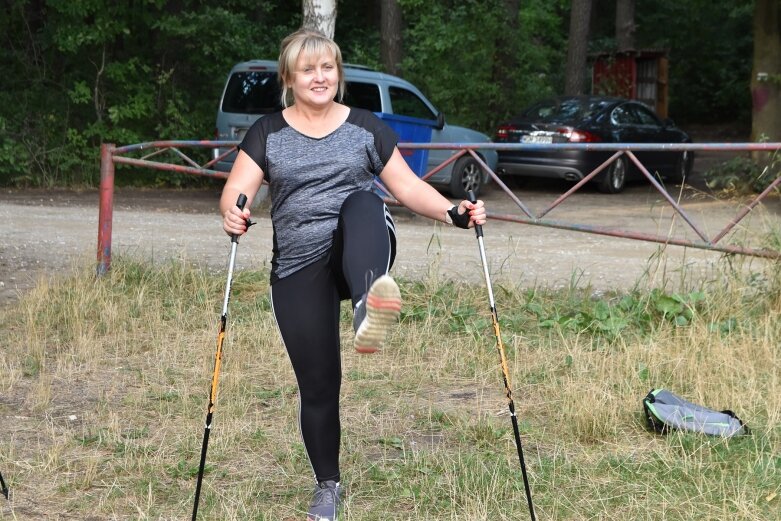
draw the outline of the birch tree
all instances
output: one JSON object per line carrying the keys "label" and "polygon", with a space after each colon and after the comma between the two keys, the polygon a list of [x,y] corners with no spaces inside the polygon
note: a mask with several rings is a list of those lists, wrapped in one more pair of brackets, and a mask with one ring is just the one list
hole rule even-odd
{"label": "birch tree", "polygon": [[336,0],[302,0],[302,6],[303,20],[302,27],[319,31],[326,35],[329,39],[334,37],[335,25],[337,13],[337,9]]}

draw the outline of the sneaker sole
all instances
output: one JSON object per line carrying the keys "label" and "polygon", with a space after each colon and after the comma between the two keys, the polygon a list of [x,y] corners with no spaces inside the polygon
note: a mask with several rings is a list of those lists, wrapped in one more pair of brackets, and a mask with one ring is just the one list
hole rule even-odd
{"label": "sneaker sole", "polygon": [[354,344],[357,352],[366,354],[375,353],[382,345],[392,324],[397,323],[401,309],[401,300],[400,291],[397,284],[390,276],[384,275],[376,280],[371,287],[366,298],[366,317],[356,333]]}

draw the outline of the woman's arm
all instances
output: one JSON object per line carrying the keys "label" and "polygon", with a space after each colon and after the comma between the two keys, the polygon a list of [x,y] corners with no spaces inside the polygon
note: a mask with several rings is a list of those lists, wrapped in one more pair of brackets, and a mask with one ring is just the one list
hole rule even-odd
{"label": "woman's arm", "polygon": [[[406,207],[416,213],[446,223],[446,212],[454,205],[429,184],[417,177],[409,167],[396,147],[391,157],[380,175],[382,181],[394,197]],[[469,211],[471,216],[470,227],[474,226],[475,222],[481,225],[486,223],[485,212],[483,202],[478,200],[475,204],[465,200],[458,205],[458,213],[462,214]]]}
{"label": "woman's arm", "polygon": [[262,183],[264,173],[250,156],[240,150],[223,189],[220,201],[220,210],[223,217],[223,229],[230,235],[242,235],[247,231],[246,221],[250,216],[250,209],[246,206],[242,212],[236,205],[239,194],[245,194],[249,202],[253,200]]}

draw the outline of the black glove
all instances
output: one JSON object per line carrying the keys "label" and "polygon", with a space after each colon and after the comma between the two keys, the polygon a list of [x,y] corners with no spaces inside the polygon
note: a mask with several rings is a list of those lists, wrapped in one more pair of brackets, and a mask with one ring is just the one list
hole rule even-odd
{"label": "black glove", "polygon": [[451,219],[454,226],[464,229],[468,229],[471,218],[468,210],[461,214],[458,213],[458,206],[452,206],[447,212]]}

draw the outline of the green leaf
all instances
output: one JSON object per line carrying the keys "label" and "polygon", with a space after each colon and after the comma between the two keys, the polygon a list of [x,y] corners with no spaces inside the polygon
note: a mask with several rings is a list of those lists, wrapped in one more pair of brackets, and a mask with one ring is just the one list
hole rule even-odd
{"label": "green leaf", "polygon": [[640,380],[644,382],[648,382],[650,375],[650,371],[646,364],[642,362],[639,362],[637,368],[637,375]]}
{"label": "green leaf", "polygon": [[403,439],[396,437],[391,437],[389,438],[383,438],[379,440],[381,444],[386,445],[392,447],[396,449],[403,450],[404,446]]}
{"label": "green leaf", "polygon": [[73,86],[73,88],[68,92],[68,96],[73,103],[78,104],[83,104],[88,103],[91,99],[92,95],[90,89],[84,81],[77,81]]}
{"label": "green leaf", "polygon": [[661,312],[666,316],[671,315],[677,315],[682,311],[684,306],[676,299],[672,297],[666,295],[662,295],[657,298],[655,305],[656,309]]}

